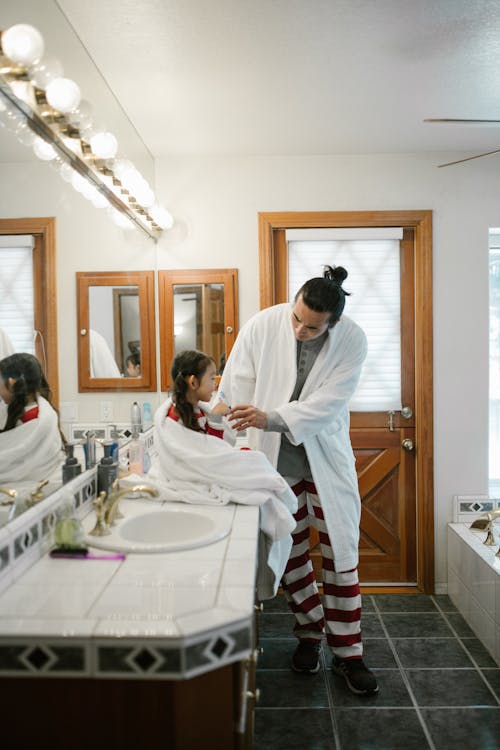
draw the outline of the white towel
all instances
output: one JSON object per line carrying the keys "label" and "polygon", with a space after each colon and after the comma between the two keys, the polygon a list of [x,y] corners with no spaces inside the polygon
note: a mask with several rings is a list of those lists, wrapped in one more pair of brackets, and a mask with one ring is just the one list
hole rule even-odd
{"label": "white towel", "polygon": [[[0,484],[11,486],[14,483],[26,480],[37,482],[48,478],[61,466],[64,460],[61,437],[59,431],[57,414],[48,402],[42,397],[38,395],[39,414],[37,418],[17,426],[11,430],[0,433]],[[6,415],[6,405],[3,403],[0,416],[0,425],[4,426]]]}
{"label": "white towel", "polygon": [[265,553],[265,559],[259,559],[258,591],[259,599],[270,598],[275,595],[290,553],[291,545],[291,534],[296,524],[292,515],[297,509],[297,499],[288,485],[260,451],[243,451],[236,449],[220,438],[191,430],[166,416],[171,403],[170,398],[155,413],[155,447],[158,453],[148,474],[146,481],[159,489],[163,499],[198,504],[226,504],[230,502],[260,506],[260,528],[265,537],[265,544],[259,544],[260,551]]}

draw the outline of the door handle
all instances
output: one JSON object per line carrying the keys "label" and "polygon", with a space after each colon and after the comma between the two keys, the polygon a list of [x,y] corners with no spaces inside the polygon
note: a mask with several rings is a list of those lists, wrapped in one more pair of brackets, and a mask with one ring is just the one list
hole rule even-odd
{"label": "door handle", "polygon": [[401,416],[405,419],[409,419],[413,416],[413,412],[410,406],[403,406],[401,410]]}
{"label": "door handle", "polygon": [[401,444],[404,450],[408,452],[412,451],[414,449],[414,445],[413,441],[409,438],[405,438],[402,442]]}

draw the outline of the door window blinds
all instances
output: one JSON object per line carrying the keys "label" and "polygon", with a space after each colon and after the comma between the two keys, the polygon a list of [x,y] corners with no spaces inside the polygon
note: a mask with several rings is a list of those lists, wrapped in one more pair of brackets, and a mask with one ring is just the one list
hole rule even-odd
{"label": "door window blinds", "polygon": [[33,277],[33,237],[29,235],[0,235],[0,326],[8,336],[17,352],[35,353],[34,342],[34,300]]}
{"label": "door window blinds", "polygon": [[368,341],[368,351],[359,385],[349,404],[351,411],[384,411],[401,409],[400,287],[399,241],[402,237],[402,228],[366,228],[354,229],[335,229],[286,230],[288,248],[288,300],[293,300],[298,289],[310,278],[323,275],[324,265],[344,266],[348,272],[348,277],[343,284],[344,289],[352,294],[346,298],[345,313],[359,324],[366,334]]}

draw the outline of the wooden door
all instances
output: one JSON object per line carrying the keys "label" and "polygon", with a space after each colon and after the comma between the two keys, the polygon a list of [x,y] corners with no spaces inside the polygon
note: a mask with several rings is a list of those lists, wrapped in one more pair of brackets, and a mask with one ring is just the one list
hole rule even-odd
{"label": "wooden door", "polygon": [[[381,212],[323,213],[309,214],[260,214],[261,280],[264,273],[275,281],[261,288],[261,301],[285,301],[287,297],[287,249],[284,229],[290,227],[351,226],[403,226],[403,238],[400,243],[401,343],[401,389],[403,409],[399,412],[351,412],[351,439],[355,455],[362,506],[360,529],[360,581],[365,584],[412,586],[430,592],[433,587],[432,409],[432,337],[430,249],[430,212]],[[321,581],[321,564],[317,533],[313,530],[309,539],[317,577]],[[429,226],[423,227],[421,221],[429,222]],[[273,273],[269,274],[269,260]]]}

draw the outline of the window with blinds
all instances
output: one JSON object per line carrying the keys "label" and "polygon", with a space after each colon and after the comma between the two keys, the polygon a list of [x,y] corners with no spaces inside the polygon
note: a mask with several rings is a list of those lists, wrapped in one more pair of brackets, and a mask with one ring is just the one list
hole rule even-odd
{"label": "window with blinds", "polygon": [[0,327],[7,335],[17,352],[35,353],[34,338],[34,292],[33,269],[33,248],[34,244],[32,235],[0,235],[0,265],[1,269],[0,280]]}
{"label": "window with blinds", "polygon": [[384,411],[401,409],[400,277],[399,258],[399,241],[402,237],[402,228],[333,229],[287,230],[286,235],[288,247],[288,297],[291,302],[300,287],[310,278],[323,275],[324,265],[343,266],[349,273],[342,287],[351,294],[346,300],[345,313],[359,324],[366,334],[368,341],[368,351],[359,385],[350,405],[351,411]]}
{"label": "window with blinds", "polygon": [[500,493],[500,228],[490,228],[489,233],[489,492],[491,497],[498,497]]}

